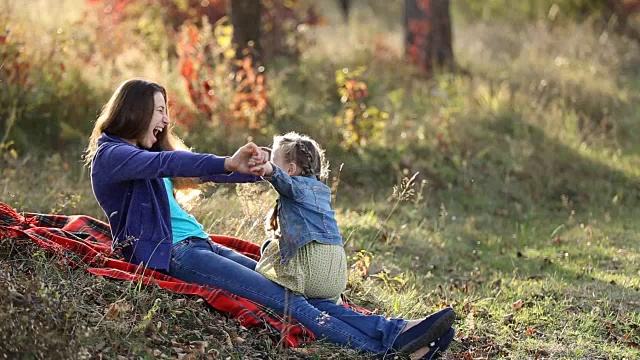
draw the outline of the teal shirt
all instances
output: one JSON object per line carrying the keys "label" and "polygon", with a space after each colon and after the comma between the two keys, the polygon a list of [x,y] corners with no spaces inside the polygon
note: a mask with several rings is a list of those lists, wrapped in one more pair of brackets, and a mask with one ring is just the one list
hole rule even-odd
{"label": "teal shirt", "polygon": [[172,228],[173,238],[173,243],[176,243],[190,237],[197,237],[207,239],[210,237],[205,232],[202,225],[191,215],[186,212],[177,202],[173,194],[173,184],[169,178],[163,178],[168,195],[170,208],[170,220]]}

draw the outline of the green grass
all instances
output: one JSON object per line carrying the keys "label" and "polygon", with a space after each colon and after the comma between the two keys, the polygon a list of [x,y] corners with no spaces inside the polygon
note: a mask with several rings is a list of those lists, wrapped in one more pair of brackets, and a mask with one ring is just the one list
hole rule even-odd
{"label": "green grass", "polygon": [[[449,199],[450,205],[430,205],[416,194],[402,200],[392,198],[392,189],[382,192],[391,197],[356,203],[347,197],[339,191],[338,219],[345,237],[351,265],[366,256],[373,256],[366,273],[352,273],[348,294],[359,302],[390,316],[420,317],[444,305],[453,305],[459,314],[457,339],[449,354],[452,359],[468,353],[476,357],[535,357],[536,353],[543,358],[636,358],[638,354],[640,291],[640,251],[636,241],[640,228],[635,220],[639,214],[633,207],[619,206],[607,210],[539,209],[516,216],[484,212],[455,207],[455,199]],[[15,320],[2,322],[24,327],[5,329],[29,336],[50,336],[38,347],[25,340],[15,345],[23,351],[53,351],[59,342],[69,342],[90,353],[118,354],[135,358],[154,351],[175,357],[179,354],[170,347],[190,349],[196,341],[208,341],[208,348],[233,357],[290,358],[300,354],[273,347],[268,339],[255,340],[260,330],[238,328],[233,321],[208,310],[202,302],[151,287],[138,288],[134,285],[96,278],[81,271],[57,267],[54,260],[32,246],[2,242],[2,274],[8,274],[9,293],[27,296],[31,302],[19,303],[11,296],[4,297],[14,312],[16,308],[43,324],[53,321],[63,322],[48,333],[41,326],[25,329],[24,324]],[[257,242],[262,241],[262,216],[275,195],[244,186],[222,186],[205,198],[194,212],[210,231],[238,236]],[[15,170],[12,177],[3,178],[7,202],[21,210],[101,215],[91,196],[87,181],[53,170],[54,184],[67,189],[67,196],[51,198],[32,195],[59,191],[57,187],[47,190],[48,179],[34,176],[34,166],[27,163]],[[156,299],[160,299],[158,311],[153,314],[153,325],[142,331],[137,330]],[[355,357],[348,351],[323,346],[314,354],[321,358],[336,353],[345,358]],[[108,320],[105,316],[114,303],[124,304],[124,315]],[[247,341],[229,347],[226,337],[234,332]],[[57,306],[41,307],[50,300]],[[31,194],[17,190],[32,188]]]}
{"label": "green grass", "polygon": [[[400,64],[399,23],[386,18],[367,23],[371,9],[360,4],[352,23],[314,30],[315,42],[295,64],[283,60],[269,66],[270,102],[269,127],[259,140],[267,142],[272,132],[295,130],[309,133],[327,148],[336,196],[335,207],[352,269],[347,293],[359,303],[393,317],[417,318],[450,304],[458,314],[456,338],[447,359],[640,359],[640,226],[636,220],[640,215],[640,150],[637,129],[640,93],[639,46],[609,33],[606,38],[587,24],[561,26],[456,24],[456,57],[473,76],[441,74],[428,81]],[[245,329],[224,315],[207,308],[200,299],[98,278],[80,271],[57,266],[55,260],[30,243],[0,241],[0,334],[18,334],[0,341],[0,354],[24,358],[81,358],[83,353],[106,358],[177,358],[191,352],[194,358],[269,359],[300,358],[368,358],[324,343],[301,352],[278,348],[258,329]],[[41,151],[24,152],[15,156],[3,150],[0,154],[0,199],[21,211],[70,214],[81,213],[105,219],[92,194],[86,169],[81,168],[79,152],[45,154]],[[210,232],[237,236],[258,243],[263,241],[263,217],[276,195],[264,185],[222,185],[208,189],[192,211]],[[385,130],[362,148],[347,152],[338,144],[341,135],[333,120],[343,108],[336,91],[335,70],[367,67],[363,77],[371,94],[366,103],[390,113]],[[236,144],[226,144],[222,136],[207,138],[202,133],[185,133],[186,141],[198,150],[227,152]],[[161,79],[176,79],[177,74],[149,64],[143,74]],[[87,78],[98,89],[110,88],[118,78],[110,72],[109,79]],[[134,65],[142,61],[132,47],[125,54]],[[124,66],[119,73],[126,77],[140,69]],[[169,87],[184,93],[178,82],[171,81]],[[41,25],[54,26],[53,18]],[[376,38],[379,26],[386,31]]]}

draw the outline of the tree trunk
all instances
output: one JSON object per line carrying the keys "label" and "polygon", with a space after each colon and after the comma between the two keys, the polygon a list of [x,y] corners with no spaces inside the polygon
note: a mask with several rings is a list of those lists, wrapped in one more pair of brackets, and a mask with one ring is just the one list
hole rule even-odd
{"label": "tree trunk", "polygon": [[607,21],[613,15],[617,16],[615,30],[619,33],[623,34],[639,43],[640,41],[640,32],[630,24],[629,20],[631,16],[633,16],[640,12],[640,0],[610,0],[607,4],[608,13],[607,16]]}
{"label": "tree trunk", "polygon": [[264,54],[260,39],[261,35],[261,21],[263,5],[261,0],[231,0],[231,21],[233,28],[233,36],[232,41],[236,52],[235,55],[236,61],[233,67],[233,79],[235,83],[235,90],[233,100],[229,106],[235,119],[244,123],[252,135],[256,135],[263,124],[265,110],[268,104],[267,90],[265,86],[266,81],[264,72],[263,61]]}
{"label": "tree trunk", "polygon": [[349,15],[351,4],[351,0],[339,0],[340,9],[343,16],[343,19],[345,23],[347,23],[349,19]]}
{"label": "tree trunk", "polygon": [[405,55],[409,61],[430,75],[436,70],[452,70],[456,67],[452,47],[452,41],[451,20],[449,8],[450,0],[405,0],[404,24],[405,28]]}
{"label": "tree trunk", "polygon": [[231,21],[233,28],[233,43],[236,50],[236,59],[243,59],[249,56],[256,67],[262,64],[262,48],[260,43],[261,23],[261,17],[262,5],[260,0],[231,0]]}

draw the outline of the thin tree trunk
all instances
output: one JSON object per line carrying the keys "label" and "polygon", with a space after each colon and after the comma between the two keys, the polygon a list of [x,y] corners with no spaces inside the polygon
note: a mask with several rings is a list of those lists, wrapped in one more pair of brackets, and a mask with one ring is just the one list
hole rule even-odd
{"label": "thin tree trunk", "polygon": [[339,3],[340,7],[345,23],[348,22],[349,18],[349,14],[351,5],[351,0],[339,0]]}
{"label": "thin tree trunk", "polygon": [[434,70],[455,70],[455,61],[452,46],[451,18],[449,8],[450,0],[405,0],[404,24],[405,28],[405,55],[409,62],[413,63],[428,74],[432,74]]}
{"label": "thin tree trunk", "polygon": [[236,59],[243,59],[250,55],[253,62],[256,67],[262,63],[262,54],[263,52],[260,41],[261,25],[261,17],[262,5],[260,0],[231,0],[231,20],[233,27],[233,42],[236,49]]}
{"label": "thin tree trunk", "polygon": [[232,103],[230,107],[236,120],[244,121],[253,137],[257,134],[262,125],[261,123],[264,118],[264,112],[268,104],[268,99],[265,84],[266,80],[264,75],[263,58],[264,54],[260,39],[261,35],[261,21],[263,5],[261,0],[231,0],[231,20],[233,28],[233,36],[232,41],[236,51],[235,57],[236,61],[233,68],[233,78],[236,84],[235,93]]}
{"label": "thin tree trunk", "polygon": [[640,32],[629,23],[629,18],[640,11],[640,1],[636,0],[611,0],[606,4],[609,11],[608,18],[615,14],[616,18],[616,32],[623,34],[639,43],[640,41]]}

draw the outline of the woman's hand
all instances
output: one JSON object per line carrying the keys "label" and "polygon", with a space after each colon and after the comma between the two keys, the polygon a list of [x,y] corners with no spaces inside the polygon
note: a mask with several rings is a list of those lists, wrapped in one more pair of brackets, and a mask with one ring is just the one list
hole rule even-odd
{"label": "woman's hand", "polygon": [[252,142],[249,142],[236,151],[233,156],[225,159],[224,167],[227,171],[258,175],[261,170],[263,165],[268,161],[269,154]]}

